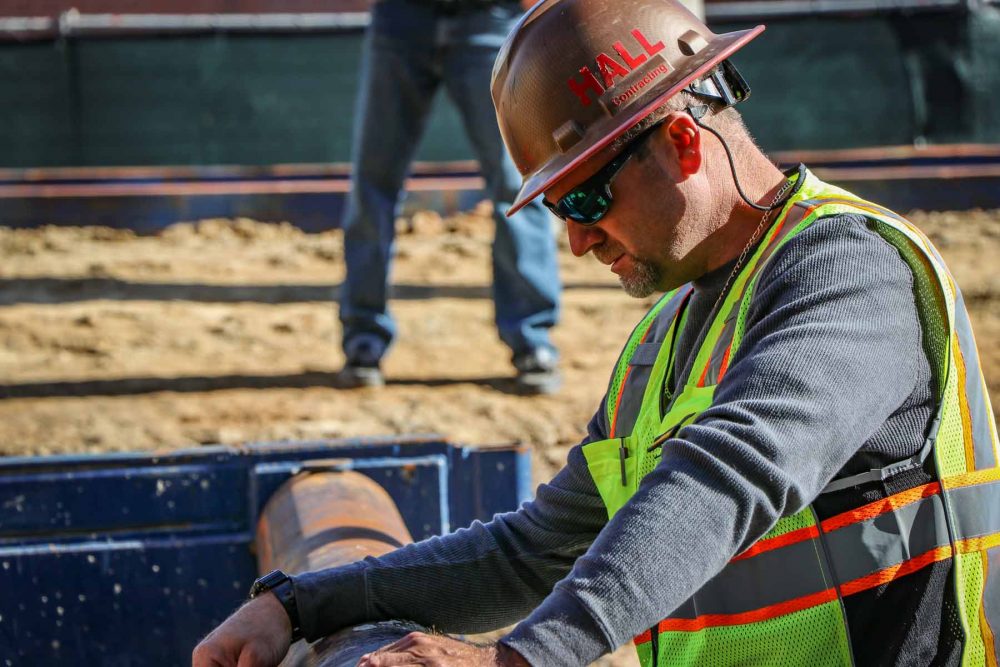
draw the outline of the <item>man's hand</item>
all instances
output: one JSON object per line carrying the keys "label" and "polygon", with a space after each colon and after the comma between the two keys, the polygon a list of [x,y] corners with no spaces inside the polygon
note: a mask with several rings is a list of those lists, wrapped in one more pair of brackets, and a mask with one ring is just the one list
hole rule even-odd
{"label": "man's hand", "polygon": [[412,632],[405,637],[370,654],[365,655],[358,663],[358,667],[386,667],[402,665],[417,665],[429,667],[529,667],[527,662],[516,652],[500,644],[485,646],[478,646],[440,635],[429,635],[418,632]]}
{"label": "man's hand", "polygon": [[192,653],[192,667],[273,667],[278,665],[288,651],[292,632],[291,623],[285,610],[273,593],[268,592],[245,604],[201,641]]}

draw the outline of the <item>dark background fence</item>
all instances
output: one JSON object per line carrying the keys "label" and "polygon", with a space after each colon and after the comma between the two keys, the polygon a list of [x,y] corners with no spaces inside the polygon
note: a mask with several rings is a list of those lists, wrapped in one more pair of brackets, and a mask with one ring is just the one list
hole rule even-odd
{"label": "dark background fence", "polygon": [[[0,168],[133,165],[256,165],[347,162],[349,155],[351,118],[356,93],[364,0],[321,7],[306,2],[190,0],[158,8],[171,16],[149,14],[151,4],[127,0],[75,2],[79,12],[66,12],[66,1],[0,2],[0,103]],[[823,149],[931,143],[1000,143],[1000,136],[1000,7],[921,3],[901,10],[876,7],[849,13],[853,3],[775,1],[707,4],[712,29],[722,31],[766,21],[768,32],[735,58],[754,91],[743,111],[765,150]],[[442,95],[418,156],[422,161],[466,160],[471,154],[455,111]],[[102,12],[120,12],[161,19],[162,26],[101,26]],[[177,22],[194,11],[202,23]],[[312,15],[287,16],[309,9]],[[747,16],[766,14],[760,21]]]}

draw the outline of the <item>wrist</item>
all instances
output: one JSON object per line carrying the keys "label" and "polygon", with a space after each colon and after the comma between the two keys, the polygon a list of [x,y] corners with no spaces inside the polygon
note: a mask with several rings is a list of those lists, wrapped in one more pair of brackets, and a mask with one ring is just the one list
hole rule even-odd
{"label": "wrist", "polygon": [[269,632],[287,639],[290,644],[294,642],[292,623],[282,604],[272,592],[267,591],[246,602],[244,606],[247,612],[258,618],[264,619]]}
{"label": "wrist", "polygon": [[531,667],[524,657],[514,649],[502,643],[496,643],[496,664],[502,667]]}
{"label": "wrist", "polygon": [[254,582],[249,595],[251,600],[268,593],[284,610],[290,628],[291,636],[289,640],[293,643],[302,638],[301,623],[293,583],[289,577],[279,570],[275,570]]}

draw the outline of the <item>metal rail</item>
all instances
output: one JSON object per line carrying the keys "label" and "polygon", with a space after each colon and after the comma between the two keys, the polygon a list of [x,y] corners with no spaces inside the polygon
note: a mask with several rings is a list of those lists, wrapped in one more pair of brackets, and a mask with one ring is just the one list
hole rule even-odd
{"label": "metal rail", "polygon": [[905,13],[940,11],[950,11],[967,7],[967,0],[736,0],[706,3],[706,15],[708,20],[717,22],[787,18],[807,16],[824,16]]}
{"label": "metal rail", "polygon": [[192,34],[218,32],[289,32],[294,33],[355,31],[365,28],[369,22],[369,14],[364,12],[183,14],[86,14],[72,9],[53,17],[0,17],[0,40],[22,41],[94,36],[113,36],[143,34]]}
{"label": "metal rail", "polygon": [[[276,33],[344,32],[363,30],[370,22],[369,12],[357,12],[164,14],[142,13],[128,14],[84,13],[72,8],[56,16],[0,17],[0,41],[27,41],[81,37],[109,37],[135,35],[179,35],[209,33]],[[729,0],[709,1],[705,3],[706,19],[717,22],[816,16],[875,14],[902,12],[951,11],[979,6],[1000,4],[1000,0]]]}

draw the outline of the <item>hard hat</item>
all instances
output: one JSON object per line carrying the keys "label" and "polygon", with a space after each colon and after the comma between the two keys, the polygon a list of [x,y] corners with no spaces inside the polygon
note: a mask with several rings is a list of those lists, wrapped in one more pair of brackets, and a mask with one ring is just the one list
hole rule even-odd
{"label": "hard hat", "polygon": [[508,215],[513,213],[658,108],[665,100],[715,71],[722,62],[762,32],[764,27],[716,35],[676,0],[543,0],[526,13],[508,36],[494,64],[491,86],[501,134],[524,181]]}

